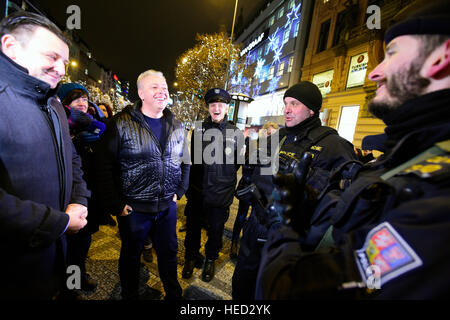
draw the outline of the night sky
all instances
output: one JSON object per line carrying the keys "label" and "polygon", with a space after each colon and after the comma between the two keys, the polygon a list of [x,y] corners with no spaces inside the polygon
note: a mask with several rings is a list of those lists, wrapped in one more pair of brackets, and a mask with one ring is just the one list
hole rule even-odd
{"label": "night sky", "polygon": [[[61,26],[65,26],[67,18],[71,15],[66,13],[67,7],[73,4],[78,5],[81,10],[81,29],[77,31],[89,47],[93,56],[99,63],[112,70],[122,79],[130,81],[130,100],[134,101],[137,97],[135,82],[140,73],[149,69],[159,70],[163,72],[169,85],[169,90],[173,92],[173,83],[175,79],[175,72],[176,60],[183,52],[195,45],[195,37],[197,33],[214,33],[224,29],[230,33],[232,24],[235,4],[234,0],[88,0],[36,0],[37,4],[55,21]],[[235,31],[239,29],[238,18],[242,10],[244,19],[242,26],[261,9],[266,0],[238,0]]]}

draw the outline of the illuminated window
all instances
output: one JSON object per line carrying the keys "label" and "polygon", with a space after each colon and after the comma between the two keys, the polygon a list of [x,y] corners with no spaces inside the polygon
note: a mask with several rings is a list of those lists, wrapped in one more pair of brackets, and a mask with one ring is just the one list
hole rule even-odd
{"label": "illuminated window", "polygon": [[288,72],[292,72],[294,57],[290,57],[289,59]]}
{"label": "illuminated window", "polygon": [[282,76],[283,72],[284,72],[284,68],[285,62],[283,62],[279,64],[277,73],[277,77]]}
{"label": "illuminated window", "polygon": [[259,79],[261,84],[263,82],[266,80],[267,75],[267,71],[263,71],[262,73],[261,71],[261,78]]}
{"label": "illuminated window", "polygon": [[291,0],[289,1],[288,10],[290,10],[294,7],[295,3],[295,0]]}
{"label": "illuminated window", "polygon": [[273,25],[275,20],[275,16],[272,16],[269,20],[268,27],[269,25],[269,27]]}
{"label": "illuminated window", "polygon": [[289,36],[290,30],[288,29],[286,29],[283,34],[283,45],[288,42],[289,38]]}
{"label": "illuminated window", "polygon": [[294,38],[297,37],[299,28],[299,21],[297,21],[295,25],[294,33],[293,36]]}
{"label": "illuminated window", "polygon": [[269,70],[268,78],[266,79],[271,80],[273,77],[274,71],[274,67],[271,67]]}
{"label": "illuminated window", "polygon": [[278,17],[277,15],[278,19],[279,19],[283,17],[284,13],[284,7],[282,7],[278,12]]}

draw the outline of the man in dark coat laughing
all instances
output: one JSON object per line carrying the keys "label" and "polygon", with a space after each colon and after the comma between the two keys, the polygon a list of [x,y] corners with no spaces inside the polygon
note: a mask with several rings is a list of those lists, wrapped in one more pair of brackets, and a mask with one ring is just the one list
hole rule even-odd
{"label": "man in dark coat laughing", "polygon": [[47,19],[39,15],[23,12],[8,15],[0,24],[1,51],[0,56],[0,251],[2,253],[2,262],[0,266],[0,299],[50,299],[55,298],[64,282],[65,268],[65,233],[78,231],[86,225],[87,209],[87,198],[90,194],[82,178],[79,158],[75,151],[69,135],[67,117],[59,100],[55,97],[57,84],[65,73],[69,52],[67,41],[61,31]]}

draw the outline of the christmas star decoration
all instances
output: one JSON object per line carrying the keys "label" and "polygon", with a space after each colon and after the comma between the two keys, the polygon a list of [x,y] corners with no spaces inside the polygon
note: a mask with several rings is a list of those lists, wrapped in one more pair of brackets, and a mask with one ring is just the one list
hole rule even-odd
{"label": "christmas star decoration", "polygon": [[255,76],[253,77],[260,78],[262,69],[264,65],[265,61],[265,59],[258,59],[257,64],[254,75]]}
{"label": "christmas star decoration", "polygon": [[274,55],[273,60],[271,64],[271,67],[274,63],[278,62],[279,64],[281,55],[283,47],[284,46],[280,46],[274,50]]}
{"label": "christmas star decoration", "polygon": [[272,78],[272,79],[269,84],[268,91],[271,93],[275,92],[278,86],[278,83],[281,77],[281,76],[277,77]]}

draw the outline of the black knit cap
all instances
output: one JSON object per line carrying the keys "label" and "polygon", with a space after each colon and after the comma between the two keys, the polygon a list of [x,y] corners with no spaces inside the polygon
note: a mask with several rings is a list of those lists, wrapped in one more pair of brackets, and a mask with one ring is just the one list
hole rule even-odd
{"label": "black knit cap", "polygon": [[432,4],[420,9],[412,14],[406,19],[396,24],[387,30],[385,37],[385,41],[386,45],[396,37],[404,35],[429,35],[433,34],[438,35],[450,35],[450,0],[433,0]]}
{"label": "black knit cap", "polygon": [[296,84],[287,90],[284,95],[283,99],[287,97],[291,97],[296,99],[302,103],[317,114],[320,110],[322,106],[322,95],[320,91],[316,85],[308,81],[303,81],[297,84]]}

